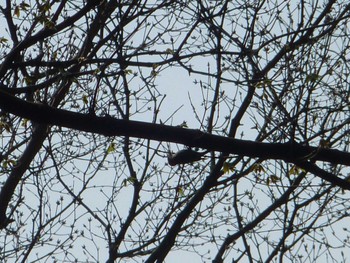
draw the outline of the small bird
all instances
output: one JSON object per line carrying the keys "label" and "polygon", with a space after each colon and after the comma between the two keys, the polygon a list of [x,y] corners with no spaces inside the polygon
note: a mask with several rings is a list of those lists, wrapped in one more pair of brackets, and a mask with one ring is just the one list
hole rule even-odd
{"label": "small bird", "polygon": [[209,151],[202,152],[198,152],[191,149],[183,149],[174,154],[169,152],[167,158],[168,158],[168,162],[170,166],[173,166],[181,164],[186,164],[194,162],[201,160],[201,158]]}

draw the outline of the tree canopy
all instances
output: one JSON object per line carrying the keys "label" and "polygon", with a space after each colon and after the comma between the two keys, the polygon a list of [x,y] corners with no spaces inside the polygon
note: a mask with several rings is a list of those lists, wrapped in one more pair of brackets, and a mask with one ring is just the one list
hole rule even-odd
{"label": "tree canopy", "polygon": [[345,223],[349,220],[350,160],[349,146],[350,138],[350,41],[349,32],[350,4],[345,1],[257,1],[165,0],[161,1],[109,0],[42,0],[30,1],[22,0],[1,2],[0,59],[0,127],[1,131],[0,176],[0,260],[8,262],[53,261],[58,262],[177,262],[182,256],[198,262],[345,262],[350,246],[350,235]]}

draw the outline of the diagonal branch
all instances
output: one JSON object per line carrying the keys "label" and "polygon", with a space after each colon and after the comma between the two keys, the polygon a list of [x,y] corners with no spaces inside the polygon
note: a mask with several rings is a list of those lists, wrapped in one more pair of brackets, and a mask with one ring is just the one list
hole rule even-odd
{"label": "diagonal branch", "polygon": [[289,201],[290,196],[293,192],[299,185],[305,176],[305,173],[301,173],[294,181],[292,185],[275,201],[268,207],[263,211],[252,221],[246,225],[234,234],[227,236],[218,251],[217,254],[212,262],[215,263],[220,263],[224,262],[223,259],[224,254],[228,247],[239,238],[243,236],[246,233],[251,230],[255,227],[271,214],[277,208],[281,206]]}

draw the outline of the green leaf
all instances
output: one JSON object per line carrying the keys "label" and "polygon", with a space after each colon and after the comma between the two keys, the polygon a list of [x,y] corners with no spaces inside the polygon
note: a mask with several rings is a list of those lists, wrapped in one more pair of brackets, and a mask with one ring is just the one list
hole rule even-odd
{"label": "green leaf", "polygon": [[12,167],[16,165],[16,161],[14,160],[9,159],[5,159],[2,163],[3,168],[6,169],[9,167]]}
{"label": "green leaf", "polygon": [[270,177],[270,181],[275,184],[281,179],[275,175],[271,175]]}
{"label": "green leaf", "polygon": [[179,194],[180,197],[184,197],[185,193],[184,195],[184,189],[181,187],[177,187],[176,189],[178,194]]}
{"label": "green leaf", "polygon": [[168,48],[166,50],[167,55],[168,54],[174,54],[175,53],[172,49]]}
{"label": "green leaf", "polygon": [[289,171],[289,175],[297,175],[301,173],[301,172],[305,172],[305,170],[295,165],[293,165]]}
{"label": "green leaf", "polygon": [[84,104],[87,105],[88,103],[88,96],[87,95],[83,95],[82,99]]}
{"label": "green leaf", "polygon": [[231,163],[225,162],[223,166],[223,171],[225,174],[231,172],[233,172],[235,169],[234,170],[235,166],[233,163]]}
{"label": "green leaf", "polygon": [[8,39],[4,37],[0,37],[0,44],[4,44],[8,42]]}
{"label": "green leaf", "polygon": [[14,13],[15,16],[19,17],[20,15],[20,7],[19,6],[15,6]]}
{"label": "green leaf", "polygon": [[8,122],[4,121],[0,121],[0,130],[4,129],[5,130],[9,133],[11,132],[11,126]]}
{"label": "green leaf", "polygon": [[129,75],[133,73],[133,71],[129,69],[125,69],[124,71],[126,75]]}
{"label": "green leaf", "polygon": [[29,10],[30,6],[30,5],[24,2],[23,2],[19,4],[19,7],[22,8],[20,9],[25,11]]}
{"label": "green leaf", "polygon": [[116,146],[114,142],[113,142],[108,146],[107,150],[107,154],[114,152],[116,150]]}
{"label": "green leaf", "polygon": [[128,183],[135,184],[137,180],[136,177],[132,176],[129,177],[123,180],[122,184],[124,187],[128,185]]}
{"label": "green leaf", "polygon": [[257,82],[255,85],[256,88],[260,88],[264,87],[269,86],[272,84],[272,80],[270,79],[264,79],[264,80]]}
{"label": "green leaf", "polygon": [[44,22],[44,27],[48,29],[54,29],[55,28],[55,24],[52,20],[48,19],[47,18]]}
{"label": "green leaf", "polygon": [[21,123],[21,126],[26,128],[29,120],[27,119],[23,119]]}
{"label": "green leaf", "polygon": [[263,167],[260,163],[257,163],[253,165],[251,169],[252,171],[259,174],[261,173],[265,173],[265,171]]}
{"label": "green leaf", "polygon": [[320,77],[318,74],[314,73],[307,75],[305,80],[306,84],[308,82],[313,82],[317,81]]}

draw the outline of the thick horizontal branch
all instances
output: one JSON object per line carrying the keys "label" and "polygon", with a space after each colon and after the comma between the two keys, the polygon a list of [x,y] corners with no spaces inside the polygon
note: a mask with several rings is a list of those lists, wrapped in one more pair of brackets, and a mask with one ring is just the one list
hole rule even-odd
{"label": "thick horizontal branch", "polygon": [[198,130],[144,122],[123,120],[113,118],[109,116],[104,117],[100,117],[90,114],[83,114],[60,109],[53,108],[46,105],[27,102],[11,95],[0,89],[0,107],[3,111],[44,124],[61,126],[91,133],[99,134],[107,136],[125,136],[177,143],[193,147],[197,147],[210,150],[243,156],[260,158],[265,159],[278,159],[293,163],[306,160],[311,158],[314,161],[324,161],[335,164],[340,164],[350,166],[350,153],[332,149],[327,149],[301,145],[296,143],[264,143],[237,139],[205,133]]}

